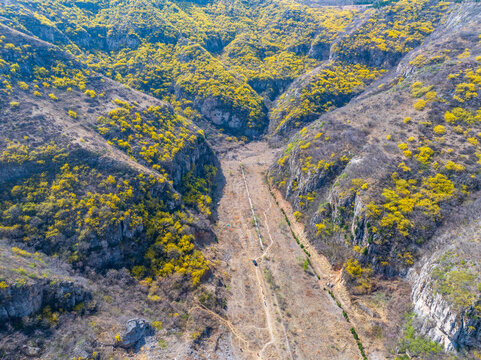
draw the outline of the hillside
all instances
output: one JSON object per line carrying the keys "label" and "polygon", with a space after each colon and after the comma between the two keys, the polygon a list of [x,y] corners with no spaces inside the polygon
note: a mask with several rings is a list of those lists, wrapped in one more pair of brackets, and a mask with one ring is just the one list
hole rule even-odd
{"label": "hillside", "polygon": [[[8,242],[2,242],[2,251],[12,262],[2,268],[2,289],[13,293],[23,283],[32,294],[34,304],[27,308],[7,304],[2,310],[2,321],[12,321],[41,312],[56,310],[61,313],[83,304],[86,295],[76,296],[67,307],[45,295],[46,291],[58,292],[55,266],[51,270],[48,263],[38,260],[47,270],[30,272],[23,262],[36,270],[37,264],[28,261],[32,254],[19,249],[20,256],[12,257],[7,254],[20,245],[58,259],[72,269],[68,272],[92,280],[91,274],[109,274],[108,270],[126,267],[138,280],[147,281],[148,299],[160,301],[158,286],[164,277],[175,273],[188,284],[196,285],[209,268],[208,262],[197,248],[200,243],[213,241],[213,234],[208,222],[211,204],[211,191],[206,185],[216,176],[215,158],[201,131],[188,120],[175,113],[171,106],[138,92],[126,88],[93,72],[62,50],[0,25],[2,81],[1,102],[3,110],[1,128],[1,189],[0,234]],[[83,280],[84,285],[76,291],[82,294],[94,291],[88,280]],[[59,321],[59,314],[54,312],[55,324]],[[103,303],[97,296],[91,301]],[[67,282],[71,288],[77,283]],[[11,270],[21,275],[12,276]],[[6,301],[14,301],[7,295]],[[20,326],[33,327],[26,323]]]}
{"label": "hillside", "polygon": [[0,14],[5,24],[60,46],[81,59],[93,69],[111,78],[171,103],[181,112],[201,124],[210,124],[235,136],[259,136],[268,125],[268,109],[271,103],[294,79],[321,64],[324,54],[338,34],[342,33],[352,21],[355,11],[331,8],[319,9],[305,7],[288,1],[257,1],[246,4],[241,1],[222,1],[191,6],[186,2],[166,1],[126,1],[113,4],[103,1],[95,4],[58,1],[9,1]]}
{"label": "hillside", "polygon": [[448,3],[433,1],[421,1],[417,2],[399,2],[394,5],[382,7],[377,11],[367,10],[347,27],[335,40],[327,44],[319,40],[315,43],[315,50],[321,44],[325,47],[321,59],[324,63],[299,79],[278,99],[271,113],[270,126],[274,139],[283,138],[278,135],[287,135],[318,118],[322,113],[342,106],[365,90],[367,86],[396,64],[402,56],[420,44],[425,37],[430,34],[448,8]]}
{"label": "hillside", "polygon": [[481,352],[481,203],[481,4],[469,1],[403,0],[356,1],[232,0],[194,1],[158,0],[4,0],[0,12],[0,358],[83,359],[163,358],[168,359],[478,359]]}
{"label": "hillside", "polygon": [[[431,35],[423,45],[407,54],[397,67],[381,78],[348,105],[324,115],[294,136],[271,170],[273,182],[289,200],[297,212],[297,217],[306,224],[312,243],[334,263],[344,266],[344,278],[355,294],[370,294],[378,285],[376,277],[405,276],[414,263],[424,268],[420,276],[410,271],[409,277],[415,284],[413,295],[417,311],[426,318],[422,329],[449,349],[479,346],[479,291],[477,287],[480,280],[475,258],[479,256],[475,245],[479,236],[473,228],[479,227],[476,211],[464,209],[479,198],[481,167],[479,149],[479,101],[480,45],[478,32],[474,31],[481,20],[479,7],[472,4],[452,11],[442,27]],[[453,219],[469,234],[450,237],[446,233],[452,233]],[[428,264],[426,258],[434,249],[439,250]],[[470,255],[462,254],[464,246],[470,246]]]}

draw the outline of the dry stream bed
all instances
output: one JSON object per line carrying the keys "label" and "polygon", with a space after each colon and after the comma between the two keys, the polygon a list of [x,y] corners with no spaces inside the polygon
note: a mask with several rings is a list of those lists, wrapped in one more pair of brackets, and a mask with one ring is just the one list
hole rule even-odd
{"label": "dry stream bed", "polygon": [[[328,261],[311,247],[304,236],[302,227],[294,221],[289,205],[282,200],[279,194],[275,194],[278,204],[270,192],[265,175],[278,150],[270,149],[265,142],[255,142],[231,151],[221,156],[221,166],[226,182],[218,207],[218,220],[215,232],[219,240],[218,248],[221,259],[219,266],[228,285],[227,313],[229,318],[223,323],[231,334],[233,357],[240,359],[363,359],[351,331],[354,321],[347,322],[340,307],[324,288],[329,281],[335,284],[334,291],[343,307],[349,306],[349,299],[339,279],[339,273],[332,270]],[[309,253],[312,266],[304,266],[307,256],[305,251],[299,246],[292,234],[281,207],[284,209],[294,232]]]}

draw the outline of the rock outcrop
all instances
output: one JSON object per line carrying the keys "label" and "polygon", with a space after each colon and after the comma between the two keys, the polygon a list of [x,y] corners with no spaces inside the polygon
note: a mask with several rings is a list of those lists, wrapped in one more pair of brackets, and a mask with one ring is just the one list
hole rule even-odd
{"label": "rock outcrop", "polygon": [[77,304],[87,301],[91,299],[91,293],[81,285],[72,281],[41,279],[32,283],[23,285],[13,284],[0,290],[0,323],[2,323],[13,320],[32,315],[40,311],[48,305],[53,310],[63,309],[61,310],[71,311]]}
{"label": "rock outcrop", "polygon": [[425,255],[419,260],[418,265],[411,269],[407,277],[412,286],[411,296],[415,313],[417,314],[420,325],[419,332],[442,344],[447,351],[477,348],[481,347],[481,299],[479,293],[481,268],[479,262],[481,254],[481,200],[478,199],[461,208],[456,216],[435,234],[434,244],[427,248]]}
{"label": "rock outcrop", "polygon": [[151,336],[155,333],[149,322],[143,319],[134,318],[136,319],[131,319],[126,322],[126,328],[125,332],[121,337],[121,341],[119,345],[124,348],[133,348],[141,341],[147,336]]}
{"label": "rock outcrop", "polygon": [[480,347],[481,343],[481,319],[475,313],[474,306],[470,306],[466,308],[457,309],[441,294],[436,292],[433,288],[432,284],[433,280],[431,275],[437,259],[441,254],[437,253],[423,265],[419,274],[412,270],[408,277],[412,283],[412,300],[415,312],[421,320],[421,325],[420,332],[425,335],[442,344],[447,351],[456,350],[462,348]]}

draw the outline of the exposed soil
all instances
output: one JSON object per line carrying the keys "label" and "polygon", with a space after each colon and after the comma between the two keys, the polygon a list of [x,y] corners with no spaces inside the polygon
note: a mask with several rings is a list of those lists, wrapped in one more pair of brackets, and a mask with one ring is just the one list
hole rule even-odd
{"label": "exposed soil", "polygon": [[[361,355],[340,308],[324,289],[324,284],[340,277],[332,270],[327,260],[310,248],[311,261],[320,280],[314,274],[310,265],[304,271],[303,264],[307,256],[292,236],[283,214],[270,193],[265,179],[265,173],[274,158],[276,150],[270,149],[265,142],[254,142],[221,155],[221,165],[226,181],[218,208],[218,220],[216,231],[219,242],[218,249],[221,254],[220,270],[228,281],[228,320],[218,319],[230,330],[234,358],[246,359],[360,359]],[[253,218],[249,195],[254,210],[259,230],[258,234]],[[302,234],[302,229],[296,228],[296,233]],[[302,237],[302,242],[308,247],[307,241]],[[290,211],[284,203],[288,217]],[[253,259],[259,264],[254,266]],[[343,286],[337,281],[338,288]]]}

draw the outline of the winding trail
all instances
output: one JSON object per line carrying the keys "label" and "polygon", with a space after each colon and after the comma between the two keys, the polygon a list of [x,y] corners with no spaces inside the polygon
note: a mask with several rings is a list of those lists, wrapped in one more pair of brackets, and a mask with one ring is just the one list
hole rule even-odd
{"label": "winding trail", "polygon": [[218,314],[209,309],[205,306],[199,303],[196,303],[195,306],[190,309],[190,311],[191,311],[195,309],[199,309],[209,314],[215,318],[228,327],[232,334],[242,342],[248,349],[250,342],[243,337],[239,330],[237,330],[235,326],[228,320],[224,318]]}

